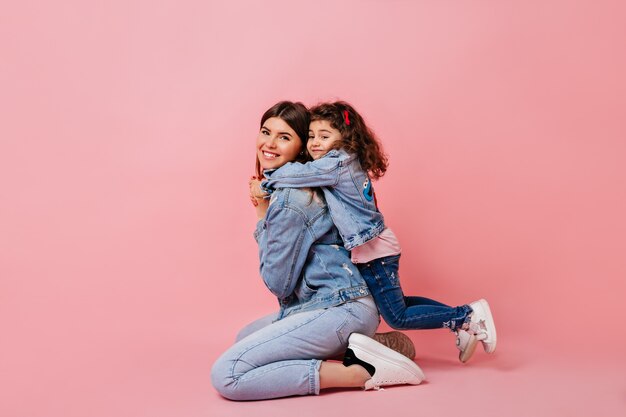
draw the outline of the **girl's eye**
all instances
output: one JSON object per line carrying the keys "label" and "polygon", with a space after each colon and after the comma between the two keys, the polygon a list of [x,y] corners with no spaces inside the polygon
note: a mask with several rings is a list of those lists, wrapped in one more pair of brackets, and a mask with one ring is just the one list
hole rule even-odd
{"label": "girl's eye", "polygon": [[330,137],[326,136],[322,136],[322,139],[326,140],[327,139]]}
{"label": "girl's eye", "polygon": [[268,131],[264,129],[262,129],[261,132],[262,134],[267,136],[268,134],[269,136],[269,131]]}
{"label": "girl's eye", "polygon": [[281,136],[280,138],[284,140],[289,140],[291,139],[287,136]]}

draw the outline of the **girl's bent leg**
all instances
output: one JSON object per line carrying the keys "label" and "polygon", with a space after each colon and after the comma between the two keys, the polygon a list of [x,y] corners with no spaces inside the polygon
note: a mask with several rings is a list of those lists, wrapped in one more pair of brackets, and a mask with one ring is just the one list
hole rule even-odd
{"label": "girl's bent leg", "polygon": [[378,316],[358,302],[350,302],[342,305],[326,309],[294,314],[264,327],[250,334],[236,343],[217,360],[212,369],[211,375],[214,386],[224,397],[235,400],[255,400],[297,395],[318,394],[321,387],[319,371],[321,364],[321,360],[342,353],[346,348],[349,335],[354,332],[373,335],[378,325]]}
{"label": "girl's bent leg", "polygon": [[452,307],[434,300],[423,297],[405,297],[401,289],[398,271],[400,255],[396,255],[375,260],[367,264],[360,264],[359,269],[375,299],[381,314],[390,327],[400,330],[449,328],[453,330],[462,325],[471,311],[470,307],[466,305],[457,307]]}
{"label": "girl's bent leg", "polygon": [[450,306],[435,300],[429,298],[418,296],[404,296],[405,302],[407,307],[422,305],[423,306],[436,306],[450,308],[452,307]]}

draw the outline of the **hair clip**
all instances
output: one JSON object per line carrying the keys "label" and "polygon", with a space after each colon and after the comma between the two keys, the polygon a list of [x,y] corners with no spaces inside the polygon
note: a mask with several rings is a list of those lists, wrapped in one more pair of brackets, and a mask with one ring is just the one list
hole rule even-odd
{"label": "hair clip", "polygon": [[346,124],[346,125],[350,125],[349,114],[347,110],[344,110],[343,114],[344,116],[344,120]]}

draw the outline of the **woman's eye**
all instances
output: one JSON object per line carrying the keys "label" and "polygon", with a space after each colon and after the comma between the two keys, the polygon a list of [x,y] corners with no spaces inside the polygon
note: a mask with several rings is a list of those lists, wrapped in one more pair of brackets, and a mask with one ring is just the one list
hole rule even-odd
{"label": "woman's eye", "polygon": [[289,140],[291,139],[287,136],[281,136],[280,138],[284,140]]}
{"label": "woman's eye", "polygon": [[261,130],[261,132],[262,134],[267,136],[268,134],[269,136],[269,131],[265,130]]}

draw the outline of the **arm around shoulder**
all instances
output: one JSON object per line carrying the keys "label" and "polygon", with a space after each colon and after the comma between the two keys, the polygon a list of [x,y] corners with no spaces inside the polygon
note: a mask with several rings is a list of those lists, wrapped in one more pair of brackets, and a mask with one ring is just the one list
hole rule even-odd
{"label": "arm around shoulder", "polygon": [[267,189],[271,189],[289,187],[294,188],[317,187],[331,187],[337,185],[342,169],[345,165],[345,161],[352,157],[344,152],[332,151],[323,157],[317,160],[304,163],[289,163],[274,171],[266,173],[266,179],[262,184],[262,188]]}

